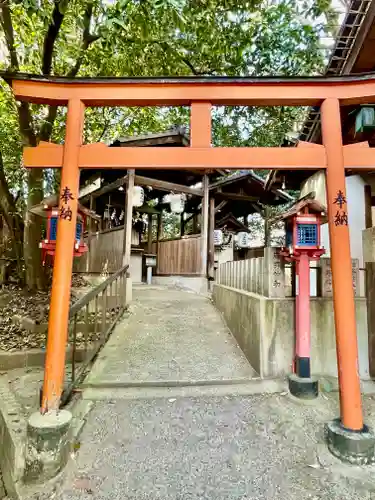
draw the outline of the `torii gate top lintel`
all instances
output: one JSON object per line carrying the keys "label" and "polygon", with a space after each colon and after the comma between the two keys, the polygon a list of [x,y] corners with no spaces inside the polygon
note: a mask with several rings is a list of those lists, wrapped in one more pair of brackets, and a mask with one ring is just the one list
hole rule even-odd
{"label": "torii gate top lintel", "polygon": [[318,106],[327,98],[336,98],[344,105],[349,105],[375,102],[375,73],[360,75],[325,77],[203,77],[107,78],[79,78],[49,77],[20,74],[8,74],[1,74],[12,86],[16,98],[36,103],[64,105],[72,99],[79,99],[87,106],[142,106],[189,105],[193,102],[209,102],[213,105],[273,105]]}
{"label": "torii gate top lintel", "polygon": [[[175,106],[187,105],[191,107],[190,136],[190,147],[182,151],[175,148],[127,148],[126,155],[115,148],[108,148],[102,144],[92,144],[80,146],[78,165],[82,168],[92,169],[103,168],[145,168],[172,169],[176,168],[201,170],[217,168],[240,169],[306,169],[313,170],[326,168],[325,147],[313,145],[315,149],[297,148],[211,148],[211,107],[215,105],[259,105],[321,106],[324,101],[333,99],[344,105],[375,102],[375,72],[366,75],[343,77],[258,77],[241,78],[213,77],[121,78],[80,78],[48,77],[20,74],[6,75],[17,100],[56,105],[67,105],[77,100],[85,106]],[[48,151],[43,144],[36,148],[25,148],[24,165],[29,168],[54,168],[62,166],[62,146],[50,145]],[[345,168],[353,170],[373,170],[375,163],[375,155],[372,149],[355,146],[343,148]]]}

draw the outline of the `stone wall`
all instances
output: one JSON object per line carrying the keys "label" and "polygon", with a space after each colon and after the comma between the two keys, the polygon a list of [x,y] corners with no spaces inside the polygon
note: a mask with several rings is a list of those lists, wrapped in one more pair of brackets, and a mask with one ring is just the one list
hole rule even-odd
{"label": "stone wall", "polygon": [[[213,298],[215,303],[251,364],[261,377],[279,377],[284,376],[291,372],[293,358],[295,321],[294,320],[294,298],[269,298],[257,294],[220,285],[214,285]],[[311,357],[313,374],[322,375],[337,376],[337,371],[333,306],[332,298],[311,298],[311,338],[312,344]],[[357,331],[359,350],[359,371],[362,379],[369,379],[368,344],[366,300],[362,298],[356,298]]]}
{"label": "stone wall", "polygon": [[363,252],[363,257],[364,263],[369,262],[375,262],[375,227],[374,227],[366,229],[362,232]]}

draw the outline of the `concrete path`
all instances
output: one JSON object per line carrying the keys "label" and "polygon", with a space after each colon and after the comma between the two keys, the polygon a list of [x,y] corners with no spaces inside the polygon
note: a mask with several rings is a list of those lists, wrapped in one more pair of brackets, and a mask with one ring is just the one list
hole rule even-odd
{"label": "concrete path", "polygon": [[166,383],[171,386],[176,382],[180,385],[201,381],[220,381],[251,378],[254,373],[238,345],[209,299],[195,294],[181,291],[153,288],[136,289],[130,316],[117,326],[86,381],[86,385],[97,387],[104,386],[125,385],[135,383]]}
{"label": "concrete path", "polygon": [[[62,500],[83,500],[93,498],[100,500],[312,500],[375,500],[375,468],[345,467],[329,454],[324,444],[323,424],[337,415],[338,408],[337,393],[325,394],[313,403],[303,404],[289,397],[282,383],[252,379],[253,371],[208,299],[179,291],[145,289],[137,293],[131,317],[117,328],[88,378],[82,402],[92,404],[92,410],[88,413],[76,455],[64,485],[44,497]],[[374,403],[370,395],[366,400],[367,421],[372,425],[375,421]],[[250,395],[268,388],[282,393]],[[194,396],[186,385],[190,381],[196,384]]]}

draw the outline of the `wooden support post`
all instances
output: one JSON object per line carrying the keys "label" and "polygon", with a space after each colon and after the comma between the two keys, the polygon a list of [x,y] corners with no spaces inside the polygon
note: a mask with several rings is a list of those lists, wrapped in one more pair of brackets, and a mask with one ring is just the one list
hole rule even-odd
{"label": "wooden support post", "polygon": [[147,252],[148,254],[152,254],[152,243],[153,239],[152,230],[153,214],[151,213],[149,214],[148,215],[148,237]]}
{"label": "wooden support post", "polygon": [[372,226],[372,199],[371,186],[369,185],[365,185],[364,188],[365,213],[365,225],[366,229],[371,228]]}
{"label": "wooden support post", "polygon": [[[90,272],[91,267],[91,263],[92,251],[91,253],[92,245],[92,241],[93,235],[96,231],[97,229],[96,225],[96,221],[92,218],[89,219],[88,230],[88,251],[85,258],[86,258],[86,272]],[[90,209],[91,211],[95,211],[96,205],[96,198],[93,197],[93,195],[90,195]]]}
{"label": "wooden support post", "polygon": [[79,185],[79,150],[82,140],[82,134],[84,118],[84,105],[78,98],[68,102],[68,107],[60,191],[59,208],[59,216],[57,232],[56,251],[54,263],[47,342],[45,368],[41,412],[58,411],[64,382],[66,348],[68,333],[68,323],[70,300],[71,277],[73,262],[73,253],[75,240]]}
{"label": "wooden support post", "polygon": [[271,234],[270,214],[270,208],[266,206],[264,210],[264,246],[266,247],[270,247],[271,245]]}
{"label": "wooden support post", "polygon": [[198,232],[198,215],[196,212],[193,216],[193,226],[192,230],[193,234],[197,234]]}
{"label": "wooden support post", "polygon": [[208,249],[208,277],[210,280],[214,280],[214,253],[215,249],[214,244],[215,217],[215,198],[211,196],[209,203],[209,226]]}
{"label": "wooden support post", "polygon": [[130,264],[131,247],[132,227],[133,198],[134,180],[135,170],[128,170],[128,175],[126,189],[125,211],[124,218],[124,234],[123,261],[123,265]]}
{"label": "wooden support post", "polygon": [[184,235],[185,231],[185,226],[184,213],[185,212],[181,213],[180,224],[180,233],[181,239]]}
{"label": "wooden support post", "polygon": [[209,192],[208,187],[209,183],[209,179],[206,173],[203,178],[203,187],[204,193],[202,203],[202,211],[201,234],[201,276],[207,276],[207,264],[208,242],[208,228],[209,196]]}
{"label": "wooden support post", "polygon": [[[94,218],[90,218],[89,221],[89,226],[88,228],[89,234],[96,232],[96,222]],[[90,195],[90,211],[95,211],[96,209],[96,197],[95,199],[93,195]]]}
{"label": "wooden support post", "polygon": [[345,176],[339,99],[329,98],[324,101],[321,107],[322,132],[327,161],[326,178],[331,260],[337,357],[340,393],[341,423],[348,430],[359,431],[363,429],[363,419],[359,376],[358,371],[358,353],[354,296],[352,282],[352,263],[351,259],[348,220],[348,208],[346,195]]}
{"label": "wooden support post", "polygon": [[159,213],[157,217],[157,241],[158,243],[161,238],[162,240],[163,234],[163,224],[162,226],[163,221],[162,217],[162,213]]}

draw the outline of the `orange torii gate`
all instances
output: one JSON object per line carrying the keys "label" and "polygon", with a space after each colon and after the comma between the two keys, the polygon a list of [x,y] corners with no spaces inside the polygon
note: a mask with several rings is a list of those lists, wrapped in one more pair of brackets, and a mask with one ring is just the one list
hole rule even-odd
{"label": "orange torii gate", "polygon": [[[345,170],[373,170],[375,166],[375,151],[362,145],[343,146],[339,106],[375,102],[375,75],[324,78],[320,77],[304,78],[150,78],[121,79],[115,78],[69,80],[58,77],[47,78],[16,74],[8,76],[17,100],[68,107],[65,146],[44,143],[24,149],[24,165],[28,168],[62,168],[60,199],[60,213],[52,289],[42,407],[42,412],[57,410],[62,390],[67,336],[70,284],[73,254],[65,249],[73,246],[79,184],[79,169],[117,168],[132,169],[196,169],[204,171],[215,168],[238,169],[324,169],[326,173],[327,197],[333,280],[333,292],[342,428],[357,432],[364,430],[359,377],[354,295],[352,284],[352,275],[345,183]],[[321,106],[323,146],[306,144],[297,148],[211,148],[211,109],[212,105],[275,106],[279,105],[300,106]],[[102,144],[81,145],[85,106],[183,106],[191,107],[190,148],[110,148]],[[342,224],[337,224],[337,211],[343,212]],[[73,216],[65,219],[64,212],[68,206]],[[338,206],[336,202],[338,194],[343,202]]]}

